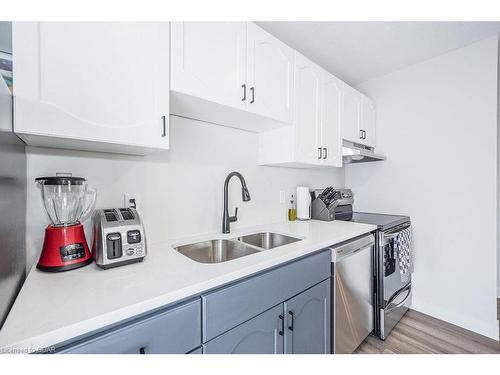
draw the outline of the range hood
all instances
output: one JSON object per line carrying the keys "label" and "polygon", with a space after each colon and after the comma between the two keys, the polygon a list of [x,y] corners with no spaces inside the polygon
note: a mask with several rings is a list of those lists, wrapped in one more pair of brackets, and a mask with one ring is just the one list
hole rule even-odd
{"label": "range hood", "polygon": [[343,164],[360,163],[379,161],[382,161],[386,159],[386,156],[381,154],[376,154],[373,147],[371,147],[356,143],[344,140],[343,143]]}

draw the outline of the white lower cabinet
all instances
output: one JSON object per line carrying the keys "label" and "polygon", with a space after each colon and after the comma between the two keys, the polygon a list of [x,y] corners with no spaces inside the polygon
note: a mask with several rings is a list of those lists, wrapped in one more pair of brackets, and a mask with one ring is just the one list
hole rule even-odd
{"label": "white lower cabinet", "polygon": [[260,134],[260,164],[296,167],[342,167],[341,142],[341,131],[343,84],[340,80],[312,62],[296,51],[295,56],[295,72],[294,83],[295,93],[293,126],[288,128],[281,128]]}
{"label": "white lower cabinet", "polygon": [[79,22],[13,22],[13,49],[15,117],[14,130],[28,144],[32,145],[135,154],[143,154],[169,148],[169,23]]}

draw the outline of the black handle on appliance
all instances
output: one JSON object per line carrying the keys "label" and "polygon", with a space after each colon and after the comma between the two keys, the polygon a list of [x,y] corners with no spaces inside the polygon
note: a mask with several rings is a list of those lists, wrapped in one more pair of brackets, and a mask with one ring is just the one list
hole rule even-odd
{"label": "black handle on appliance", "polygon": [[166,116],[164,115],[162,116],[162,120],[163,128],[162,137],[166,137]]}
{"label": "black handle on appliance", "polygon": [[246,84],[242,84],[241,86],[243,89],[243,99],[242,97],[241,101],[246,101]]}
{"label": "black handle on appliance", "polygon": [[139,350],[139,353],[142,354],[146,354],[145,349],[145,347],[141,347]]}
{"label": "black handle on appliance", "polygon": [[319,154],[318,155],[318,159],[322,159],[322,148],[320,147],[318,147]]}
{"label": "black handle on appliance", "polygon": [[291,325],[287,328],[291,331],[295,330],[294,329],[294,315],[293,311],[290,311],[288,312],[291,318]]}
{"label": "black handle on appliance", "polygon": [[360,134],[359,138],[362,139],[363,139],[363,130],[361,129],[359,130]]}
{"label": "black handle on appliance", "polygon": [[327,159],[327,148],[323,148],[324,152],[323,159]]}
{"label": "black handle on appliance", "polygon": [[279,317],[279,318],[281,321],[281,330],[278,332],[280,336],[284,336],[284,316],[280,314]]}
{"label": "black handle on appliance", "polygon": [[255,91],[254,87],[251,87],[250,90],[251,94],[251,98],[250,102],[251,104],[255,102]]}

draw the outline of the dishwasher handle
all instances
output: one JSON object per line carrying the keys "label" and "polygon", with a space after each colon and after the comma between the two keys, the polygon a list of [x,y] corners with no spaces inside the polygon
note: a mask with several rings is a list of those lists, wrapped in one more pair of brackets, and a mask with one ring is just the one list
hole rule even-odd
{"label": "dishwasher handle", "polygon": [[356,253],[361,250],[365,249],[368,247],[372,247],[375,243],[374,235],[370,234],[360,238],[354,239],[331,248],[332,252],[334,252],[336,256],[337,261],[341,259],[352,255]]}

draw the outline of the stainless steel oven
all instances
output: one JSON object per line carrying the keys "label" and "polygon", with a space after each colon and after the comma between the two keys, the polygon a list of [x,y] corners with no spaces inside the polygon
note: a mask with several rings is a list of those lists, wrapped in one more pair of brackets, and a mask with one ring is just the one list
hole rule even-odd
{"label": "stainless steel oven", "polygon": [[401,231],[412,226],[409,220],[401,224],[385,230],[379,229],[376,236],[375,259],[374,266],[375,278],[377,285],[375,289],[375,332],[380,338],[385,339],[409,308],[411,304],[412,292],[411,273],[408,280],[403,281],[399,271],[398,260],[394,245],[394,240]]}

